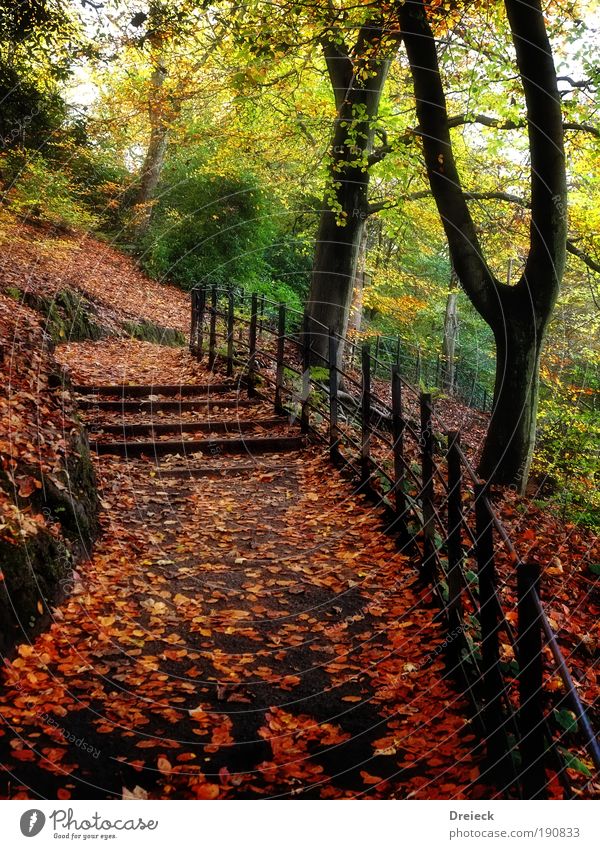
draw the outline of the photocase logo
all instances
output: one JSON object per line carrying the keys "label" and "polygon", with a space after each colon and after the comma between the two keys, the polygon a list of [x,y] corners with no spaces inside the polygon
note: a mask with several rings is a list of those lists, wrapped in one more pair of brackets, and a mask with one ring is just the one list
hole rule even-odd
{"label": "photocase logo", "polygon": [[28,837],[32,837],[38,835],[45,825],[46,818],[43,812],[38,809],[30,809],[21,815],[20,824],[20,828],[23,835]]}

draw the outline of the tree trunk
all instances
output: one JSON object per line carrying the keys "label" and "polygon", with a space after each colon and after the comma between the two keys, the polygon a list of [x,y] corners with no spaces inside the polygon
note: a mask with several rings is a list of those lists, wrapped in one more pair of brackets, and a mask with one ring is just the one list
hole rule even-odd
{"label": "tree trunk", "polygon": [[[309,301],[307,307],[311,337],[312,360],[316,366],[326,364],[328,355],[327,329],[332,329],[341,337],[345,337],[360,247],[368,216],[369,156],[373,149],[374,128],[373,121],[377,117],[381,95],[389,67],[389,59],[368,58],[360,63],[360,58],[352,60],[347,50],[342,53],[331,45],[326,45],[326,58],[338,109],[330,152],[329,178],[330,182],[325,198],[318,230]],[[369,37],[376,38],[376,30],[369,30]],[[341,361],[344,345],[339,345],[339,355]]]}
{"label": "tree trunk", "polygon": [[479,473],[484,479],[511,486],[522,493],[526,486],[534,449],[538,398],[539,366],[542,338],[536,335],[532,322],[511,322],[494,329],[497,355],[493,411],[478,469]]}
{"label": "tree trunk", "polygon": [[494,409],[479,469],[480,475],[494,482],[525,488],[534,446],[540,352],[545,329],[552,314],[564,268],[566,245],[566,177],[561,106],[555,67],[540,0],[504,0],[527,110],[527,127],[531,160],[531,202],[530,247],[524,270],[516,285],[508,285],[497,279],[486,262],[461,184],[454,156],[445,97],[433,33],[427,15],[426,0],[411,0],[398,6],[402,31],[413,78],[417,113],[430,185],[448,240],[452,263],[471,302],[493,331],[498,349]]}
{"label": "tree trunk", "polygon": [[456,275],[453,269],[450,281],[450,290],[447,297],[444,321],[444,331],[442,349],[442,389],[449,394],[453,394],[455,378],[455,354],[458,331],[457,292],[454,291],[458,282]]}
{"label": "tree trunk", "polygon": [[148,147],[140,173],[139,184],[134,203],[132,232],[136,239],[144,236],[150,225],[154,195],[160,179],[169,140],[169,125],[172,118],[171,110],[165,99],[164,84],[167,74],[160,55],[155,58],[155,67],[151,79],[149,105],[150,135]]}
{"label": "tree trunk", "polygon": [[362,322],[363,298],[364,287],[366,280],[366,273],[365,269],[368,238],[368,228],[364,226],[359,249],[358,256],[353,286],[352,301],[349,319],[349,330],[356,333],[360,333]]}

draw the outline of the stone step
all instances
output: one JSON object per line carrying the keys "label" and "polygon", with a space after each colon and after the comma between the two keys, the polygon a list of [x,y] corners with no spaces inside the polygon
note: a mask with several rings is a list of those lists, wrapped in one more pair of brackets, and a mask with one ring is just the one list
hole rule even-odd
{"label": "stone step", "polygon": [[287,425],[287,419],[283,417],[273,417],[242,420],[186,421],[176,420],[169,422],[159,421],[139,423],[114,423],[104,424],[96,422],[89,427],[93,432],[90,438],[93,440],[95,435],[105,434],[110,435],[122,435],[124,439],[133,436],[166,434],[171,432],[178,433],[212,432],[234,434],[254,430],[258,428],[269,428]]}
{"label": "stone step", "polygon": [[186,455],[202,452],[214,457],[220,454],[242,454],[253,455],[269,453],[280,453],[300,450],[306,446],[306,436],[292,436],[288,437],[252,437],[236,439],[210,439],[186,441],[182,440],[115,442],[90,441],[91,450],[100,455],[110,454],[129,457],[144,456],[160,456],[178,454]]}
{"label": "stone step", "polygon": [[235,398],[208,397],[195,400],[125,400],[81,399],[77,405],[83,410],[108,410],[130,412],[172,410],[192,411],[205,409],[209,407],[235,408],[255,406],[258,402],[256,400],[245,397]]}
{"label": "stone step", "polygon": [[182,397],[198,396],[210,393],[221,393],[234,391],[237,385],[230,381],[199,384],[151,384],[129,385],[124,384],[112,385],[77,385],[73,387],[74,392],[81,395],[120,396],[124,398],[140,398],[150,396],[165,396],[169,397],[178,395]]}

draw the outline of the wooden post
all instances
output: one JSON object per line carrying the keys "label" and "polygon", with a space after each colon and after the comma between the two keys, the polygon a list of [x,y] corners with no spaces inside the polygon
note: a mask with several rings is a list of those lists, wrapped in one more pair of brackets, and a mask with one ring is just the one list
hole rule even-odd
{"label": "wooden post", "polygon": [[392,370],[392,421],[394,468],[394,488],[396,513],[399,519],[401,531],[407,537],[406,518],[407,509],[405,488],[406,469],[404,457],[404,440],[405,422],[402,407],[402,384],[399,371],[397,367]]}
{"label": "wooden post", "polygon": [[262,338],[263,332],[264,319],[265,305],[265,296],[261,294],[260,301],[260,310],[258,326],[258,334],[259,338]]}
{"label": "wooden post", "polygon": [[476,532],[476,556],[478,567],[479,591],[479,618],[481,633],[481,658],[484,707],[483,718],[486,735],[486,744],[490,773],[500,779],[506,775],[506,738],[503,729],[502,705],[503,683],[500,667],[499,642],[499,613],[498,602],[495,594],[497,583],[494,556],[493,520],[487,499],[487,486],[480,482],[474,486],[475,500]]}
{"label": "wooden post", "polygon": [[285,411],[283,404],[284,364],[285,341],[286,323],[286,309],[284,304],[280,304],[278,310],[278,328],[276,362],[276,381],[274,405],[276,415],[283,415]]}
{"label": "wooden post", "polygon": [[545,750],[543,715],[543,688],[542,627],[539,607],[535,600],[539,593],[540,569],[538,564],[518,563],[517,568],[518,622],[517,655],[519,670],[519,717],[521,768],[520,774],[523,796],[527,799],[539,799],[546,797]]}
{"label": "wooden post", "polygon": [[213,369],[216,357],[216,327],[217,311],[218,295],[216,285],[213,284],[211,298],[210,324],[209,337],[209,348],[208,365],[209,371]]}
{"label": "wooden post", "polygon": [[340,457],[339,446],[338,421],[338,366],[337,362],[338,352],[338,341],[334,329],[330,327],[329,332],[329,394],[329,445],[330,457],[333,462],[338,461]]}
{"label": "wooden post", "polygon": [[416,361],[415,374],[415,383],[417,386],[420,384],[421,376],[421,355],[420,346],[417,349]]}
{"label": "wooden post", "polygon": [[448,574],[447,578],[448,586],[448,613],[450,633],[456,635],[450,644],[451,648],[450,654],[456,661],[461,645],[458,632],[462,629],[463,620],[462,597],[463,581],[462,568],[464,556],[462,538],[463,515],[462,508],[462,473],[460,451],[460,434],[456,431],[449,431],[448,436],[448,453],[447,457],[448,477],[447,538]]}
{"label": "wooden post", "polygon": [[190,327],[189,348],[191,356],[195,356],[197,352],[197,348],[196,344],[198,328],[198,289],[192,289],[190,301],[191,308],[190,323]]}
{"label": "wooden post", "polygon": [[251,313],[249,331],[249,350],[248,373],[248,393],[249,397],[255,396],[256,392],[255,386],[256,374],[256,354],[257,332],[257,294],[253,292],[251,300]]}
{"label": "wooden post", "polygon": [[310,355],[310,332],[308,315],[305,313],[303,318],[302,335],[302,357],[303,363],[302,378],[301,401],[301,416],[300,418],[301,432],[305,434],[309,432],[309,408],[308,406],[310,394],[310,366],[311,362]]}
{"label": "wooden post", "polygon": [[434,481],[432,411],[432,398],[430,393],[420,393],[420,435],[422,478],[421,501],[423,520],[423,555],[421,567],[421,575],[423,580],[428,583],[433,582],[435,578],[434,507]]}
{"label": "wooden post", "polygon": [[362,356],[362,425],[361,448],[361,481],[364,486],[369,485],[371,474],[370,445],[371,437],[371,362],[370,347],[368,343],[364,343],[362,346],[361,358]]}
{"label": "wooden post", "polygon": [[197,359],[201,361],[203,354],[204,326],[204,317],[206,306],[206,293],[207,289],[206,284],[203,284],[200,289],[198,295],[198,313],[197,336],[196,348],[197,352]]}
{"label": "wooden post", "polygon": [[229,377],[233,376],[234,364],[233,360],[234,348],[234,295],[232,290],[229,290],[228,295],[227,335],[227,368],[226,372]]}

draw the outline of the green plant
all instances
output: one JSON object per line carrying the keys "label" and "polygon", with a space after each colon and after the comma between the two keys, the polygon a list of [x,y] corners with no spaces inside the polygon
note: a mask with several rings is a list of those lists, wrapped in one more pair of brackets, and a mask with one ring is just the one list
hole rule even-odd
{"label": "green plant", "polygon": [[43,219],[62,226],[89,229],[96,226],[97,218],[75,195],[69,171],[48,162],[41,154],[31,151],[11,151],[0,156],[0,173],[5,192],[5,197],[14,211],[19,215]]}

